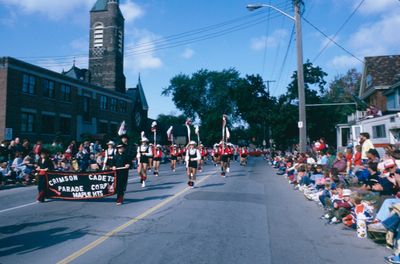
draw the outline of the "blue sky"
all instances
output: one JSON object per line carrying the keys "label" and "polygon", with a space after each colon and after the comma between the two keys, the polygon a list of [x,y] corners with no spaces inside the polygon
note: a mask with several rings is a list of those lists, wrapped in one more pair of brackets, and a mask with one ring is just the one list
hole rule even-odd
{"label": "blue sky", "polygon": [[[286,63],[283,62],[293,27],[293,21],[271,10],[266,9],[251,13],[244,7],[253,1],[246,0],[121,0],[121,8],[126,19],[125,30],[125,71],[128,87],[135,86],[140,72],[150,107],[150,117],[156,118],[159,113],[177,113],[170,98],[161,96],[162,88],[167,87],[171,78],[180,72],[190,74],[202,68],[217,70],[233,67],[243,74],[261,74],[265,80],[276,80],[271,85],[271,93],[276,96],[284,92],[292,74],[296,67],[296,58],[294,38],[288,53]],[[87,67],[89,20],[89,11],[96,0],[0,0],[0,56],[12,56],[57,71],[71,68],[74,56],[78,66]],[[357,6],[362,2],[360,8],[335,38],[337,42],[361,60],[365,56],[400,54],[399,36],[400,20],[400,2],[396,0],[306,0],[304,17],[328,35],[332,37]],[[327,80],[331,80],[335,75],[344,73],[353,66],[361,70],[362,63],[331,43],[315,62],[329,74]],[[327,43],[327,39],[303,21],[304,62],[308,59],[312,60]],[[170,36],[232,20],[236,22],[182,38],[171,39]],[[264,3],[274,5],[293,15],[290,0],[264,0]],[[218,37],[199,41],[192,38],[203,38],[204,34],[220,35],[227,32],[228,28],[232,28],[231,32]],[[255,21],[253,26],[247,26],[250,21]]]}

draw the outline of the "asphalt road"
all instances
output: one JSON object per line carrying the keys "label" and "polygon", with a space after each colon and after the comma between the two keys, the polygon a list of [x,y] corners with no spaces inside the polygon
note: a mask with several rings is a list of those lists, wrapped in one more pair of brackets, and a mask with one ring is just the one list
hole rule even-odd
{"label": "asphalt road", "polygon": [[89,201],[68,201],[54,200],[41,204],[33,203],[37,190],[33,187],[4,190],[0,192],[0,263],[141,263],[173,263],[275,263],[279,264],[294,263],[320,264],[325,263],[384,263],[383,257],[390,254],[389,250],[375,244],[367,239],[359,239],[354,231],[345,230],[340,226],[325,226],[323,221],[319,219],[321,211],[315,203],[306,201],[300,192],[291,190],[285,179],[278,175],[261,159],[252,159],[247,167],[241,167],[234,163],[230,173],[226,178],[222,178],[215,167],[208,165],[198,178],[200,182],[194,190],[186,188],[186,177],[182,166],[174,173],[169,171],[168,166],[164,165],[158,178],[151,176],[147,188],[141,189],[137,177],[131,176],[124,206],[115,206],[115,197]]}

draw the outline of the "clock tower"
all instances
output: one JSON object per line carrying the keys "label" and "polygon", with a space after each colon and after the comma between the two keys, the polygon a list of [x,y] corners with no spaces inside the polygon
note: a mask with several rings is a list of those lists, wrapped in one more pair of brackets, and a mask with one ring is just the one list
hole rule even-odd
{"label": "clock tower", "polygon": [[126,83],[123,71],[124,51],[124,19],[119,6],[119,0],[97,0],[90,13],[89,67],[90,77],[90,82],[99,86],[123,93],[126,93]]}

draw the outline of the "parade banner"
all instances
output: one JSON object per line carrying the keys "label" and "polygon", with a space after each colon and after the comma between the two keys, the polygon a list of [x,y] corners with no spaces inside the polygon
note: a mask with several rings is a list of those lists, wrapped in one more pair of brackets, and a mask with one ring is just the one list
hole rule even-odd
{"label": "parade banner", "polygon": [[99,172],[78,173],[72,172],[48,172],[46,175],[46,180],[48,191],[48,197],[53,198],[77,200],[80,199],[96,199],[108,196],[114,195],[116,191],[116,183],[117,179],[115,171],[103,171]]}

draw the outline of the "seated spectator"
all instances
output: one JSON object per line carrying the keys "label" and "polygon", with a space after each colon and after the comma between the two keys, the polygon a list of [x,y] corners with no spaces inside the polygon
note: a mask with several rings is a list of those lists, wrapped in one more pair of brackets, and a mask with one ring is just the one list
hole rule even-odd
{"label": "seated spectator", "polygon": [[9,180],[11,180],[12,173],[9,167],[7,162],[2,162],[0,165],[0,185],[4,185]]}
{"label": "seated spectator", "polygon": [[342,152],[339,152],[336,157],[336,158],[333,163],[332,168],[336,169],[338,173],[345,172],[346,172],[347,165],[346,162],[345,158]]}

